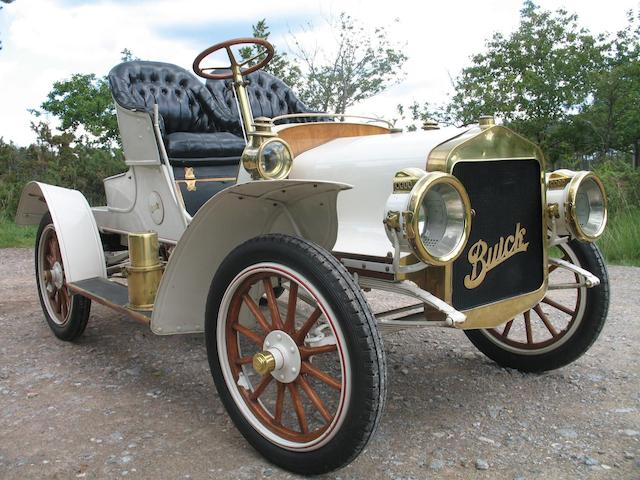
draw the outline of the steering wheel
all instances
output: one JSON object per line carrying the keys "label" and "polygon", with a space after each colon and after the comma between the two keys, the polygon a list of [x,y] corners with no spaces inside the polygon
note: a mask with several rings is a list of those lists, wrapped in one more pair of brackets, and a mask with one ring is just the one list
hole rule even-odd
{"label": "steering wheel", "polygon": [[[235,38],[214,45],[201,52],[195,59],[193,63],[193,69],[196,74],[204,78],[216,80],[221,80],[233,78],[235,69],[243,76],[255,71],[263,67],[271,61],[274,56],[274,48],[268,41],[258,38]],[[239,63],[230,47],[240,44],[258,45],[265,49],[251,58]],[[202,68],[200,65],[205,58],[222,49],[226,49],[230,62],[230,67],[208,67]],[[266,53],[266,57],[256,64],[244,70],[240,69],[260,57]],[[210,70],[230,70],[224,73],[208,73]]]}

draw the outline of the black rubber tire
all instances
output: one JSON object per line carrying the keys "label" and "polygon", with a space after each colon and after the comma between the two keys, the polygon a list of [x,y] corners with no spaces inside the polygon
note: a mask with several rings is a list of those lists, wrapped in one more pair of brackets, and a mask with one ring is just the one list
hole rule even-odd
{"label": "black rubber tire", "polygon": [[608,274],[604,259],[599,249],[595,243],[587,243],[572,239],[568,244],[579,260],[579,266],[592,273],[600,279],[600,286],[586,289],[586,300],[584,316],[578,328],[568,340],[557,348],[541,354],[523,355],[503,349],[498,345],[490,340],[482,330],[465,330],[465,334],[480,351],[503,367],[513,368],[525,372],[540,372],[560,368],[576,360],[588,350],[597,339],[606,321],[609,305],[610,291]]}
{"label": "black rubber tire", "polygon": [[[212,375],[220,397],[234,423],[242,434],[253,447],[272,463],[295,473],[310,475],[325,473],[342,467],[350,462],[363,450],[375,431],[383,411],[386,394],[386,368],[385,355],[373,315],[359,287],[344,267],[326,250],[301,238],[278,234],[270,234],[254,238],[240,245],[227,256],[220,266],[212,282],[207,301],[205,331],[208,359]],[[346,339],[353,383],[351,397],[343,423],[333,438],[326,444],[316,450],[305,452],[296,452],[282,448],[272,443],[255,430],[242,414],[231,396],[222,374],[216,341],[216,331],[219,307],[226,289],[238,273],[250,265],[266,261],[279,263],[302,273],[321,293],[331,305]]]}
{"label": "black rubber tire", "polygon": [[64,341],[72,341],[79,337],[84,331],[87,325],[90,315],[91,301],[85,297],[78,295],[73,295],[69,318],[64,324],[60,325],[53,320],[48,312],[44,302],[45,302],[38,279],[40,275],[40,270],[38,254],[40,243],[44,229],[49,225],[53,223],[51,218],[50,213],[46,213],[41,220],[36,237],[35,254],[35,261],[36,283],[40,302],[46,322],[57,338]]}

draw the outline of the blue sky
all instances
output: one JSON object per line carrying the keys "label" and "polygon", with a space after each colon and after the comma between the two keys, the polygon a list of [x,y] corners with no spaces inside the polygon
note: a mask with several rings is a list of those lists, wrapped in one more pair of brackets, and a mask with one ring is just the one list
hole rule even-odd
{"label": "blue sky", "polygon": [[[401,45],[409,58],[405,66],[405,80],[377,97],[362,102],[351,109],[354,114],[372,114],[392,119],[397,103],[409,104],[414,100],[438,103],[445,101],[450,91],[450,80],[467,64],[470,56],[482,50],[485,41],[496,30],[507,34],[516,27],[522,2],[518,0],[459,0],[452,2],[418,2],[378,0],[281,0],[230,2],[203,0],[156,0],[152,1],[110,0],[17,0],[0,10],[0,35],[4,48],[0,54],[0,137],[24,145],[35,139],[29,127],[33,119],[27,110],[36,107],[44,100],[53,82],[79,72],[104,75],[119,61],[121,52],[125,47],[141,58],[172,62],[189,69],[195,55],[208,46],[229,38],[250,35],[252,24],[265,16],[272,31],[271,41],[283,51],[292,44],[291,31],[305,45],[330,51],[333,44],[325,19],[344,10],[366,27],[387,26],[391,37]],[[595,32],[614,31],[625,26],[625,11],[639,6],[638,0],[611,0],[605,3],[580,0],[538,0],[543,8],[554,9],[562,6],[580,16],[581,23]],[[301,32],[301,25],[312,24],[306,32]]]}

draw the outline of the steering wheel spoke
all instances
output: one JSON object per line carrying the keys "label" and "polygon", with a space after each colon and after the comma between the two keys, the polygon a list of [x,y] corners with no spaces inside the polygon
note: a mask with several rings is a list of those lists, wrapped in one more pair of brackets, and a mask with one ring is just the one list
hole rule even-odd
{"label": "steering wheel spoke", "polygon": [[[236,38],[212,46],[206,49],[199,54],[194,61],[193,65],[193,69],[196,74],[204,78],[218,80],[229,79],[233,77],[233,72],[231,71],[233,67],[242,67],[262,57],[265,57],[257,63],[241,71],[241,75],[246,75],[260,69],[270,62],[274,55],[274,48],[268,41],[258,38]],[[200,66],[205,58],[222,49],[226,50],[230,62],[230,66],[221,68],[213,67],[207,67],[203,68]],[[261,52],[249,59],[239,63],[231,48],[233,45],[253,45],[263,47],[264,51]],[[227,70],[223,73],[209,73],[215,70]]]}

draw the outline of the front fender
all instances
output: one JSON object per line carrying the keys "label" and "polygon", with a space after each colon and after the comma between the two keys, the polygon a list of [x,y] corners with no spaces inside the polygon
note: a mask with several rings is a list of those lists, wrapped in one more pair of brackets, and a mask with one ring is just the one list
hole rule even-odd
{"label": "front fender", "polygon": [[43,215],[50,212],[56,231],[64,264],[66,280],[70,283],[90,278],[99,277],[106,278],[105,258],[99,233],[91,208],[81,192],[38,182],[30,182],[24,187],[19,203],[16,215],[16,223],[22,225],[39,224]]}
{"label": "front fender", "polygon": [[299,236],[331,250],[336,240],[338,227],[336,206],[338,192],[352,187],[343,183],[309,180],[281,180],[277,181],[258,181],[235,185],[217,194],[200,208],[172,253],[159,287],[152,316],[151,329],[155,334],[194,333],[204,331],[205,305],[212,279],[222,261],[237,246],[250,238],[269,233],[282,233]]}

